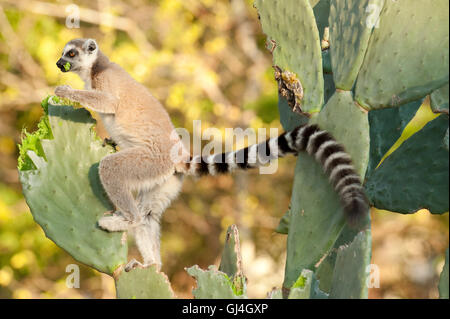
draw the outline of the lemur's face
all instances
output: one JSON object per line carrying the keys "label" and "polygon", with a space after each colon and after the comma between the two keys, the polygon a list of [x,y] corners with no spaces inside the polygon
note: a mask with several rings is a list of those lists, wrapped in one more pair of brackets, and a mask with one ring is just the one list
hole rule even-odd
{"label": "lemur's face", "polygon": [[65,46],[61,58],[57,61],[56,65],[62,72],[66,72],[70,71],[78,73],[85,71],[90,70],[93,64],[97,57],[98,49],[97,43],[92,39],[75,39],[68,42]]}

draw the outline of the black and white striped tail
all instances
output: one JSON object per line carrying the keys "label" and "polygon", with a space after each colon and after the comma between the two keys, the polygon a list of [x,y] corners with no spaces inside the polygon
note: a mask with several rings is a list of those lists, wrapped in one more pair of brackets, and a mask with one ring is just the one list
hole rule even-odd
{"label": "black and white striped tail", "polygon": [[343,146],[336,142],[330,134],[313,124],[300,126],[293,130],[259,144],[255,144],[238,151],[213,155],[207,157],[195,156],[187,165],[187,174],[196,176],[225,174],[236,169],[247,169],[261,166],[274,159],[290,154],[297,155],[300,151],[305,151],[317,160],[321,164],[331,183],[339,195],[347,217],[348,221],[353,224],[368,212],[368,203],[359,176],[355,171],[350,157],[345,151]]}

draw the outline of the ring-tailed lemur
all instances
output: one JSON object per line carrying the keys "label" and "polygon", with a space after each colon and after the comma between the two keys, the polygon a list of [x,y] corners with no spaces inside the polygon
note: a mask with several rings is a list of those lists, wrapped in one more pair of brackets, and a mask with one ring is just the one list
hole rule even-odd
{"label": "ring-tailed lemur", "polygon": [[[145,264],[156,263],[160,268],[160,218],[164,211],[177,196],[181,188],[183,175],[224,174],[235,169],[247,169],[263,164],[257,155],[263,148],[270,159],[305,151],[314,157],[322,166],[330,181],[339,195],[349,222],[365,215],[369,209],[359,176],[354,170],[351,159],[342,146],[334,140],[332,136],[315,125],[303,125],[279,136],[234,152],[219,154],[207,158],[196,157],[177,163],[172,162],[170,152],[172,147],[180,141],[178,137],[171,135],[174,129],[168,114],[164,108],[149,92],[145,87],[136,81],[120,66],[111,62],[98,48],[96,41],[92,39],[74,39],[66,44],[57,65],[64,72],[70,71],[77,73],[85,83],[85,90],[76,90],[66,86],[58,86],[55,91],[55,95],[75,101],[99,114],[109,134],[121,150],[102,159],[99,166],[99,176],[107,195],[117,209],[112,215],[103,217],[99,221],[99,226],[106,231],[133,231],[137,245]],[[128,269],[139,263],[134,260],[128,264]]]}

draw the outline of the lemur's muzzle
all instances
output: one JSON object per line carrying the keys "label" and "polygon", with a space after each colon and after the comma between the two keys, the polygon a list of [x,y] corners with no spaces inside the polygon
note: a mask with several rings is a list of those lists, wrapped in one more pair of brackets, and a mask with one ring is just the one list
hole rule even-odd
{"label": "lemur's muzzle", "polygon": [[67,61],[61,58],[57,61],[56,66],[63,72],[68,72],[70,70],[71,66],[71,64]]}

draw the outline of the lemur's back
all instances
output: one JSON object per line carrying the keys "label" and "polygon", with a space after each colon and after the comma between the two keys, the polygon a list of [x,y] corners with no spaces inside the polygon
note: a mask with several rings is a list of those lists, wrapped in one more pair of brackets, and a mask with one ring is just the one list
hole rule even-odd
{"label": "lemur's back", "polygon": [[[118,144],[121,148],[128,148],[128,144],[135,146],[141,144],[143,144],[151,148],[152,152],[163,154],[168,154],[172,145],[179,140],[170,140],[170,135],[174,128],[169,116],[166,110],[157,99],[153,97],[146,87],[135,80],[123,69],[119,65],[112,63],[105,57],[100,60],[99,72],[93,72],[92,77],[92,89],[103,91],[107,91],[119,98],[119,102],[114,117],[114,127],[105,123],[106,128],[112,137]],[[104,118],[105,122],[112,120]]]}

